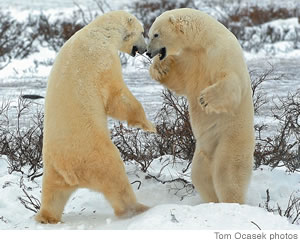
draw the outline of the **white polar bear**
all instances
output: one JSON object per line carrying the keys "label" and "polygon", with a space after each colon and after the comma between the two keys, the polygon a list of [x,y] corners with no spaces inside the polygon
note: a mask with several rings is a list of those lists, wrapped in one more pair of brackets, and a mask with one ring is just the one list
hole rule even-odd
{"label": "white polar bear", "polygon": [[110,139],[110,133],[107,126],[107,116],[127,121],[129,125],[139,126],[148,131],[156,132],[154,126],[147,120],[142,106],[131,93],[123,81],[120,60],[118,54],[118,50],[128,53],[134,56],[138,50],[141,54],[147,49],[143,36],[143,27],[135,17],[123,11],[115,11],[102,15],[72,36],[63,46],[56,59],[49,77],[45,105],[45,114],[43,148],[44,176],[43,174],[42,200],[40,212],[36,215],[36,220],[42,223],[59,223],[65,205],[71,194],[78,188],[88,188],[103,193],[114,209],[116,216],[122,216],[142,212],[149,208],[137,202],[135,195],[128,180],[120,154]]}
{"label": "white polar bear", "polygon": [[251,84],[249,75],[242,50],[235,36],[220,23],[208,15],[200,11],[191,9],[176,9],[164,13],[155,20],[149,32],[150,43],[149,41],[147,56],[155,57],[150,69],[152,78],[179,94],[185,95],[188,100],[192,128],[196,141],[196,148],[192,162],[192,182],[205,202],[229,202],[244,203],[253,165],[254,139],[254,117]]}

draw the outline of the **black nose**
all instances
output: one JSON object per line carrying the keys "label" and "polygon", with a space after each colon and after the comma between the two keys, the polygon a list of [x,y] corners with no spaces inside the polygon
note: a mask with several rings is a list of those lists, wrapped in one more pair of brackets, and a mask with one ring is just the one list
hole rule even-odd
{"label": "black nose", "polygon": [[147,52],[146,55],[150,58],[152,58],[152,54],[149,52]]}
{"label": "black nose", "polygon": [[145,53],[146,51],[146,49],[139,49],[138,53],[139,52],[141,54]]}

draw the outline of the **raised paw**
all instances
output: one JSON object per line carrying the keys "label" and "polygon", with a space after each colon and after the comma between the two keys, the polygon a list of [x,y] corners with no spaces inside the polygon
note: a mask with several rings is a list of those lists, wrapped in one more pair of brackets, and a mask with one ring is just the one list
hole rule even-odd
{"label": "raised paw", "polygon": [[129,121],[128,124],[130,127],[139,128],[140,128],[146,131],[156,133],[156,127],[149,121],[147,120],[142,122],[133,121]]}
{"label": "raised paw", "polygon": [[224,102],[225,100],[221,97],[216,85],[211,85],[213,86],[208,87],[201,92],[199,98],[199,102],[202,109],[208,114],[213,113],[213,112],[216,113],[227,112],[226,108],[225,110]]}
{"label": "raised paw", "polygon": [[143,125],[142,124],[142,128],[146,131],[156,133],[157,132],[156,129],[155,125],[149,121],[147,121],[147,123]]}
{"label": "raised paw", "polygon": [[202,108],[203,109],[205,109],[208,105],[208,104],[205,99],[205,95],[204,94],[200,95],[199,100],[199,101]]}
{"label": "raised paw", "polygon": [[155,57],[153,62],[150,67],[149,72],[150,72],[150,76],[154,79],[158,81],[160,81],[168,74],[170,66],[170,62],[171,63],[169,58],[167,58],[163,60],[159,60],[159,57]]}

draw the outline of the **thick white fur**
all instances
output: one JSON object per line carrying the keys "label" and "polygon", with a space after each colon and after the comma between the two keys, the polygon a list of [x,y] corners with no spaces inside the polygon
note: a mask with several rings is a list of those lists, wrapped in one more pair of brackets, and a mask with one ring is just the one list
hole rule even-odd
{"label": "thick white fur", "polygon": [[197,142],[192,164],[192,182],[205,202],[229,202],[244,203],[247,190],[252,171],[254,146],[253,105],[250,78],[240,45],[234,35],[216,20],[201,11],[189,9],[178,9],[165,12],[155,20],[149,32],[150,42],[148,46],[148,52],[156,54],[164,46],[167,51],[167,55],[161,62],[156,55],[150,69],[151,77],[178,94],[184,95],[188,98],[192,129]]}
{"label": "thick white fur", "polygon": [[71,194],[78,188],[88,188],[103,193],[114,209],[116,216],[122,216],[146,211],[147,207],[137,202],[135,195],[128,180],[120,154],[110,139],[110,135],[107,125],[107,116],[127,121],[129,125],[141,127],[149,131],[155,131],[154,126],[147,120],[142,106],[131,93],[123,81],[118,50],[130,53],[134,44],[144,42],[142,35],[143,29],[141,25],[135,17],[123,11],[116,11],[102,15],[78,32],[64,44],[57,57],[49,77],[45,106],[45,113],[43,153],[44,170],[42,192],[42,200],[40,212],[36,215],[36,220],[42,223],[59,223],[65,205]]}

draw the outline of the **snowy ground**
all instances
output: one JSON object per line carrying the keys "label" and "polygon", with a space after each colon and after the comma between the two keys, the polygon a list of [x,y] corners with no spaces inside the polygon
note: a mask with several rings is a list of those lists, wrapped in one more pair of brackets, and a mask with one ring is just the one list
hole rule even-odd
{"label": "snowy ground", "polygon": [[[129,163],[126,167],[130,182],[134,182],[133,187],[139,201],[151,206],[150,210],[138,216],[128,219],[119,219],[114,216],[112,209],[102,194],[83,189],[76,192],[70,199],[65,209],[61,224],[53,225],[40,225],[33,220],[34,213],[23,206],[18,197],[25,198],[24,188],[28,194],[40,199],[41,192],[41,178],[37,178],[34,182],[24,179],[21,175],[16,173],[8,174],[6,161],[4,155],[0,159],[0,229],[52,229],[99,229],[174,229],[217,230],[227,229],[256,230],[260,228],[264,230],[298,230],[300,225],[292,224],[285,218],[268,212],[259,206],[264,204],[267,199],[266,190],[269,189],[271,199],[269,203],[271,207],[277,208],[277,203],[281,208],[285,209],[291,194],[300,195],[300,173],[288,173],[282,168],[271,170],[267,166],[254,171],[249,190],[246,205],[202,203],[201,198],[196,192],[189,189],[182,189],[180,183],[170,183],[162,184],[138,170],[137,166]],[[9,99],[15,104],[20,94],[36,94],[44,96],[47,83],[47,79],[55,53],[47,49],[41,48],[39,52],[31,55],[26,60],[15,60],[0,72],[0,104]],[[257,53],[245,53],[250,70],[255,70],[257,74],[273,65],[275,70],[272,76],[285,75],[280,81],[271,80],[265,83],[264,90],[267,98],[271,99],[275,95],[285,96],[288,92],[300,87],[300,50],[289,49],[289,42],[285,41],[273,46],[274,50],[272,55],[268,55],[265,48]],[[143,58],[139,57],[129,64],[124,70],[124,78],[131,91],[142,103],[149,118],[153,119],[160,106],[162,100],[160,96],[162,87],[150,79],[148,72],[141,62]],[[24,13],[19,16],[25,16],[29,11],[28,6],[32,5],[33,9],[38,11],[59,6],[63,8],[69,6],[69,0],[59,1],[28,1],[27,5],[22,5],[25,1],[15,0],[2,0],[3,7],[10,7],[13,14]],[[162,156],[162,158],[155,159],[147,172],[163,180],[174,178],[184,167],[184,163],[171,164],[163,169],[165,162],[172,160],[170,156]],[[38,100],[39,105],[43,108],[43,100]],[[256,118],[256,121],[265,121],[265,118]],[[113,1],[116,6],[123,1]],[[136,180],[141,182],[140,189]],[[189,173],[185,177],[189,180]],[[283,26],[288,21],[283,21]],[[293,20],[287,20],[295,24]],[[82,3],[85,1],[76,1]]]}
{"label": "snowy ground", "polygon": [[[25,196],[20,186],[24,188],[28,194],[40,198],[41,178],[34,182],[23,179],[20,174],[7,174],[7,166],[5,161],[0,161],[0,168],[0,229],[118,229],[140,229],[144,230],[155,229],[183,229],[206,230],[222,229],[249,230],[258,230],[258,226],[263,230],[297,230],[300,226],[290,224],[287,219],[267,212],[257,206],[260,204],[264,205],[266,198],[266,189],[269,189],[271,198],[270,205],[276,207],[277,203],[284,209],[292,193],[299,194],[300,175],[298,173],[288,174],[282,169],[276,169],[272,171],[266,167],[260,169],[254,172],[248,194],[246,205],[202,203],[199,195],[195,192],[178,191],[181,183],[162,184],[153,179],[146,179],[145,174],[138,171],[134,165],[127,165],[126,169],[131,182],[142,181],[138,191],[138,184],[133,184],[138,200],[150,206],[150,210],[140,215],[127,219],[119,219],[114,216],[113,211],[109,204],[101,194],[86,189],[78,190],[70,199],[65,209],[61,224],[53,225],[40,225],[33,220],[34,213],[26,209],[17,198]],[[180,171],[181,163],[172,167],[165,168],[160,174],[160,179],[165,180],[175,173],[174,168]],[[161,159],[154,160],[153,170],[148,171],[155,176],[163,166],[162,162],[170,160],[170,156],[165,156]]]}

